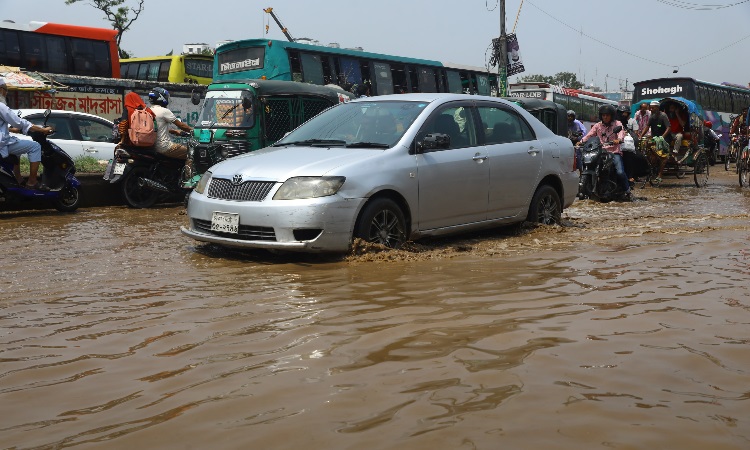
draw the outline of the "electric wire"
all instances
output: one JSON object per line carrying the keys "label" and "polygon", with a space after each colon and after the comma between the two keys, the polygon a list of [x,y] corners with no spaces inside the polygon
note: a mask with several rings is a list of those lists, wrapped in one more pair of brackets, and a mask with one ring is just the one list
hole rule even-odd
{"label": "electric wire", "polygon": [[658,2],[665,4],[669,6],[673,6],[678,8],[690,10],[711,11],[723,9],[732,7],[740,5],[746,3],[750,2],[750,0],[745,0],[731,4],[727,5],[715,4],[699,4],[677,0],[655,0]]}
{"label": "electric wire", "polygon": [[[717,54],[741,42],[750,38],[750,34],[726,46],[700,57],[681,64],[669,64],[653,60],[613,46],[612,45],[597,38],[587,34],[582,31],[577,29],[558,19],[545,11],[535,4],[530,0],[526,1],[538,10],[552,19],[575,32],[612,49],[636,58],[655,64],[667,67],[675,67],[673,68],[683,67]],[[750,2],[750,0],[745,0],[740,2],[724,6],[723,7],[735,6],[741,4]],[[668,1],[666,0],[656,0],[661,2]],[[669,1],[675,2],[678,0],[670,0]]]}

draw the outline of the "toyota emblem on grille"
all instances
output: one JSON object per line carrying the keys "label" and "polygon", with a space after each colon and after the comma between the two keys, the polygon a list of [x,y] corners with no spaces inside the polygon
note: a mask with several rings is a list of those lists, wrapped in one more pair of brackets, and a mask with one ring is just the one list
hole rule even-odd
{"label": "toyota emblem on grille", "polygon": [[236,185],[241,184],[243,180],[243,176],[240,174],[236,174],[233,176],[232,183]]}

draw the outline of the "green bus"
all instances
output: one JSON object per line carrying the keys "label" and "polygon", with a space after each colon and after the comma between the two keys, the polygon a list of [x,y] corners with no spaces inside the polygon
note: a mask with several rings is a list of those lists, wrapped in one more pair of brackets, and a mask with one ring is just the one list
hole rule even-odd
{"label": "green bus", "polygon": [[307,44],[279,40],[250,39],[225,43],[216,49],[214,65],[214,81],[219,82],[241,78],[292,81],[321,85],[337,85],[347,89],[354,85],[366,85],[371,95],[418,92],[441,92],[477,94],[490,96],[497,94],[497,74],[488,73],[484,68],[460,65],[431,60],[402,57],[366,52],[358,50]]}

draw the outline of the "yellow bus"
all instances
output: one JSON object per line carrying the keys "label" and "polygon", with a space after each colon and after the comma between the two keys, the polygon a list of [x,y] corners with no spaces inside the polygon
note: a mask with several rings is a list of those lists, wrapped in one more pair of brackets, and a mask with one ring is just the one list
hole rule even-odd
{"label": "yellow bus", "polygon": [[210,84],[212,80],[213,65],[214,57],[210,55],[189,54],[189,55],[160,56],[120,59],[120,66],[121,78],[175,83]]}

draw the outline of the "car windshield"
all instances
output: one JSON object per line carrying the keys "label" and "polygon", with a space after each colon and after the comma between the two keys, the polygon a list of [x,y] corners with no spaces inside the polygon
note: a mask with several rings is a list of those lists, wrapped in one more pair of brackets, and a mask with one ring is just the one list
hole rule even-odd
{"label": "car windshield", "polygon": [[200,113],[200,119],[196,128],[220,127],[225,128],[248,128],[253,126],[255,121],[254,108],[244,109],[242,103],[242,98],[250,98],[252,101],[252,95],[249,91],[237,90],[229,90],[223,91],[209,91],[206,96],[203,106]]}
{"label": "car windshield", "polygon": [[389,148],[396,144],[427,105],[427,102],[400,101],[375,101],[343,103],[327,110],[304,124],[276,143],[275,146],[308,145],[383,148]]}

